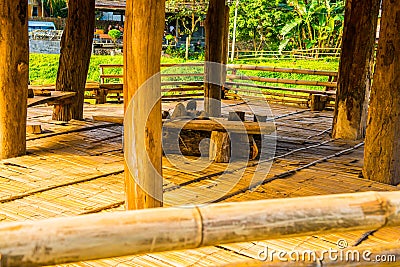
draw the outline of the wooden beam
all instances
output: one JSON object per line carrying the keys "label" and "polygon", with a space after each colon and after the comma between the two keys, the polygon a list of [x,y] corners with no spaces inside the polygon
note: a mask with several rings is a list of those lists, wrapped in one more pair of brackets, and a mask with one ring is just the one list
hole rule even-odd
{"label": "wooden beam", "polygon": [[22,155],[26,153],[26,130],[27,108],[28,86],[29,52],[29,47],[27,15],[28,4],[26,0],[2,0],[0,6],[0,16],[1,20],[0,33],[0,133],[0,159],[10,158]]}
{"label": "wooden beam", "polygon": [[244,202],[214,204],[189,208],[163,208],[135,211],[106,213],[54,219],[32,222],[0,223],[0,247],[2,267],[49,265],[129,255],[194,248],[231,243],[272,239],[359,230],[374,230],[384,226],[400,226],[400,192],[369,192],[363,193],[342,194]]}
{"label": "wooden beam", "polygon": [[365,178],[376,181],[389,184],[396,185],[400,183],[400,55],[400,0],[394,1],[383,1],[383,12],[376,68],[371,95],[368,123],[365,147],[365,153],[363,174]]}
{"label": "wooden beam", "polygon": [[226,10],[225,1],[217,0],[210,0],[205,25],[206,36],[205,57],[205,83],[204,81],[205,110],[206,114],[211,117],[221,117],[221,98],[223,86],[224,69],[222,65],[226,61],[225,57],[226,49],[224,49],[225,41],[228,39],[224,37],[225,33],[226,18],[225,14]]}
{"label": "wooden beam", "polygon": [[333,138],[338,138],[350,140],[364,139],[366,124],[369,94],[372,79],[372,72],[374,60],[374,47],[379,9],[381,0],[347,0],[345,6],[345,17],[342,48],[339,70],[339,76],[333,127]]}
{"label": "wooden beam", "polygon": [[[127,0],[126,5],[126,19],[124,31],[124,98],[125,112],[131,120],[125,123],[124,137],[126,205],[127,209],[138,209],[158,207],[162,206],[162,181],[161,114],[161,76],[156,74],[160,73],[160,58],[162,46],[162,39],[165,21],[165,0]],[[152,77],[151,82],[145,82]]]}

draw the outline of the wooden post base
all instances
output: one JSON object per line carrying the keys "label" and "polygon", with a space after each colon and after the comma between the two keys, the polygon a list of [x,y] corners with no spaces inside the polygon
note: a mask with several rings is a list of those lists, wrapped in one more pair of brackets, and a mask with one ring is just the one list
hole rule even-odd
{"label": "wooden post base", "polygon": [[96,104],[104,104],[106,103],[107,93],[108,93],[106,89],[100,89],[96,90]]}
{"label": "wooden post base", "polygon": [[228,132],[212,131],[209,149],[209,159],[217,163],[228,163],[230,159],[231,150],[230,147],[230,140]]}
{"label": "wooden post base", "polygon": [[32,134],[40,134],[42,133],[42,129],[40,124],[28,124],[26,127],[26,129],[27,133]]}
{"label": "wooden post base", "polygon": [[320,94],[312,94],[311,97],[311,102],[310,107],[311,111],[320,111],[324,110],[326,106],[327,100],[328,99],[326,95]]}

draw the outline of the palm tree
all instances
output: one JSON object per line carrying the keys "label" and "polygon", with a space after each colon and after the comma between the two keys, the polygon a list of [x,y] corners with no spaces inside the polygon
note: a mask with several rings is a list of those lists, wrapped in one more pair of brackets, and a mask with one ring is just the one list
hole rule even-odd
{"label": "palm tree", "polygon": [[287,4],[293,8],[295,19],[283,27],[281,31],[283,38],[279,48],[280,51],[284,50],[290,42],[296,47],[302,49],[334,47],[338,47],[341,39],[341,34],[343,29],[344,15],[344,1],[336,1],[332,3],[328,0],[313,0],[308,3],[302,0],[288,0]]}

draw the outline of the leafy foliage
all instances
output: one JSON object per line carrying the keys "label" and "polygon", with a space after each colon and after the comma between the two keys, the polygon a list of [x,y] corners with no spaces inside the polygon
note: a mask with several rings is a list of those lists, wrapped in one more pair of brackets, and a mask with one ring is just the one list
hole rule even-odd
{"label": "leafy foliage", "polygon": [[311,48],[336,48],[340,47],[344,20],[344,1],[322,0],[313,0],[309,1],[299,0],[287,0],[287,6],[293,8],[293,14],[294,18],[290,21],[282,28],[280,33],[283,37],[279,49],[280,51],[286,48],[310,49]]}
{"label": "leafy foliage", "polygon": [[116,29],[113,29],[109,31],[108,34],[114,43],[117,42],[115,41],[121,37],[121,33],[120,31]]}
{"label": "leafy foliage", "polygon": [[[192,39],[193,34],[197,31],[200,23],[205,20],[207,9],[207,1],[203,0],[167,0],[167,5],[174,7],[174,11],[173,15],[168,18],[170,23],[178,20],[178,24],[183,28],[177,28],[178,34],[182,34],[187,35],[188,40],[188,44],[190,44]],[[188,59],[189,54],[185,54],[185,58]],[[187,47],[186,49],[188,50],[191,48]],[[182,29],[184,30],[181,32]]]}
{"label": "leafy foliage", "polygon": [[183,27],[183,33],[192,36],[195,31],[197,31],[199,23],[204,20],[206,15],[207,9],[207,5],[205,0],[189,0],[191,1],[183,0],[167,0],[167,4],[175,8],[173,15],[168,17],[169,21],[172,22],[178,19],[178,23]]}
{"label": "leafy foliage", "polygon": [[[237,33],[236,37],[241,49],[249,48],[255,51],[262,50],[277,50],[278,47],[281,40],[279,33],[284,26],[293,18],[293,14],[290,12],[291,8],[281,3],[285,1],[257,0],[240,0],[238,8],[237,25]],[[231,7],[230,12],[231,24],[230,22],[231,32],[232,32],[235,9]]]}
{"label": "leafy foliage", "polygon": [[[237,39],[239,42],[240,49],[252,49],[253,51],[266,50],[281,50],[320,48],[336,48],[340,47],[343,28],[344,16],[344,0],[338,0],[246,0],[240,0],[238,8],[237,27]],[[234,8],[231,8],[231,29],[233,26],[234,12]]]}

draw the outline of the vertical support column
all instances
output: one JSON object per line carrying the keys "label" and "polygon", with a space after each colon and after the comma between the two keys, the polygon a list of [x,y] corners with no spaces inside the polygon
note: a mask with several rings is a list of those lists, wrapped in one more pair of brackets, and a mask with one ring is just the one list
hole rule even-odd
{"label": "vertical support column", "polygon": [[225,16],[226,8],[224,0],[210,0],[205,24],[206,36],[205,59],[206,63],[205,68],[205,82],[204,86],[205,106],[205,111],[208,116],[213,117],[221,117],[221,99],[223,80],[223,71],[222,64],[227,61],[224,59],[227,49],[223,49],[226,41],[225,32],[226,18]]}
{"label": "vertical support column", "polygon": [[372,72],[374,60],[374,48],[380,0],[347,0],[346,4],[344,28],[341,55],[336,103],[333,127],[333,138],[338,138],[350,140],[357,140],[364,138],[366,124],[368,105],[369,93],[371,85]]}
{"label": "vertical support column", "polygon": [[0,4],[0,16],[1,20],[0,33],[0,133],[0,159],[15,157],[25,154],[26,150],[26,130],[27,108],[28,86],[29,52],[28,25],[27,18],[28,0],[2,0]]}
{"label": "vertical support column", "polygon": [[68,121],[72,119],[83,120],[83,112],[85,89],[87,76],[90,62],[95,25],[95,0],[68,0],[68,16],[65,28],[61,40],[61,47],[58,72],[57,74],[56,91],[76,92],[76,95],[71,103],[63,105],[55,105],[53,111],[53,120]]}
{"label": "vertical support column", "polygon": [[371,93],[371,97],[365,147],[363,176],[368,179],[384,183],[395,185],[400,184],[400,34],[400,0],[389,1],[383,0],[383,10],[381,28],[376,68],[373,85]]}
{"label": "vertical support column", "polygon": [[[161,109],[161,76],[156,74],[160,72],[160,61],[165,18],[165,0],[126,0],[126,17],[124,32],[124,97],[125,113],[129,104],[133,121],[124,123],[126,128],[129,123],[132,127],[130,136],[125,135],[129,129],[125,128],[124,140],[126,159],[128,155],[132,168],[129,172],[127,163],[125,163],[125,179],[126,205],[127,209],[142,209],[162,206],[162,158],[161,135],[162,128]],[[151,82],[145,82],[152,77]],[[131,153],[127,154],[128,148]]]}

